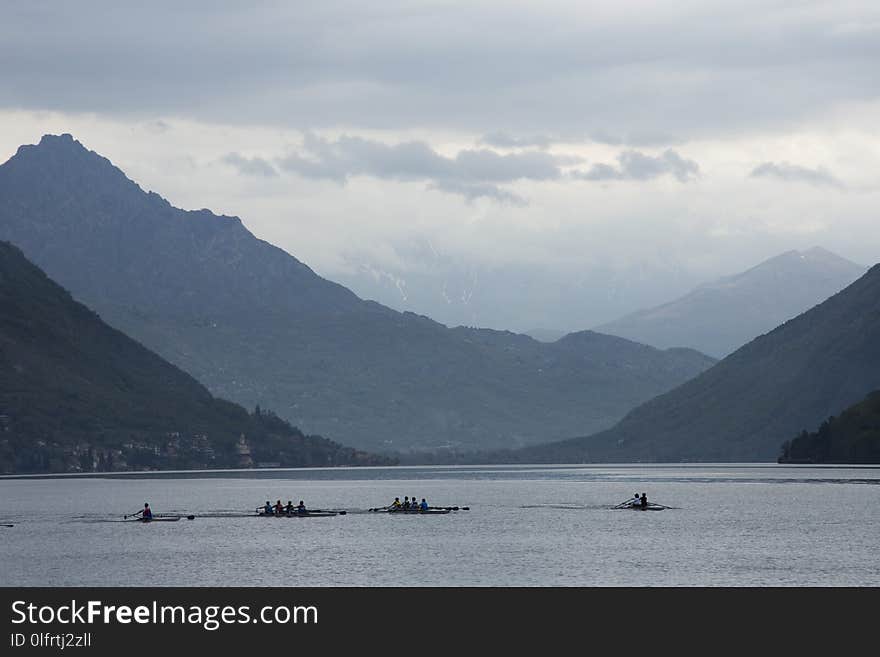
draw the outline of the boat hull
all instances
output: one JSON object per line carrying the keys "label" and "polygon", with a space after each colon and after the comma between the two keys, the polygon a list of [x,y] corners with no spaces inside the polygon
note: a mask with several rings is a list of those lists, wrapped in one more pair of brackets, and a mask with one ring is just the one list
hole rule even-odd
{"label": "boat hull", "polygon": [[257,517],[270,518],[303,518],[326,517],[332,517],[340,514],[337,512],[325,512],[316,512],[294,513],[289,514],[285,513],[276,515],[277,514],[271,514],[259,513]]}
{"label": "boat hull", "polygon": [[150,519],[138,518],[125,520],[125,522],[138,522],[142,523],[163,522],[174,522],[179,521],[182,517],[155,517]]}

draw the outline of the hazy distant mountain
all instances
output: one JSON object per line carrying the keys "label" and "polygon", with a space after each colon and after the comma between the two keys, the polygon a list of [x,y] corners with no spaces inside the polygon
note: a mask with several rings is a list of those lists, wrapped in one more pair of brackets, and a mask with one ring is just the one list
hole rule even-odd
{"label": "hazy distant mountain", "polygon": [[613,428],[599,434],[526,450],[514,456],[518,459],[550,461],[775,461],[783,442],[865,397],[868,392],[880,388],[880,265],[876,265],[860,279],[827,301],[746,345],[694,379],[638,407]]}
{"label": "hazy distant mountain", "polygon": [[675,263],[640,264],[625,268],[582,262],[576,264],[500,263],[490,265],[472,257],[444,253],[425,240],[394,246],[394,264],[363,254],[347,254],[347,271],[333,272],[331,277],[364,298],[374,300],[395,309],[426,315],[448,326],[476,326],[508,330],[529,334],[534,327],[549,329],[559,336],[605,322],[668,297],[670,289],[677,294],[692,288],[699,280]]}
{"label": "hazy distant mountain", "polygon": [[205,383],[214,393],[249,406],[265,405],[302,428],[354,446],[385,449],[430,448],[446,445],[497,447],[529,444],[608,428],[636,405],[691,378],[715,362],[699,353],[679,350],[665,352],[614,337],[589,333],[549,346],[509,332],[447,328],[427,318],[363,301],[344,287],[323,279],[289,254],[251,235],[237,218],[176,209],[155,193],[145,193],[107,160],[85,149],[69,135],[44,137],[38,146],[24,146],[0,168],[0,237],[20,245],[25,254],[111,323]]}
{"label": "hazy distant mountain", "polygon": [[27,260],[18,248],[0,241],[0,458],[0,472],[52,472],[168,468],[238,467],[265,461],[287,466],[362,464],[380,464],[386,461],[318,437],[308,437],[278,418],[263,412],[251,415],[240,406],[215,398],[193,378],[105,323]]}
{"label": "hazy distant mountain", "polygon": [[804,252],[790,251],[768,260],[742,273],[701,286],[679,299],[657,307],[633,313],[612,322],[598,326],[596,330],[662,348],[685,346],[721,358],[758,336],[811,308],[844,288],[865,273],[867,269],[821,248],[814,248]]}
{"label": "hazy distant mountain", "polygon": [[844,410],[840,414],[825,421],[813,432],[804,432],[783,444],[779,462],[784,463],[880,463],[880,390],[873,392],[860,402]]}

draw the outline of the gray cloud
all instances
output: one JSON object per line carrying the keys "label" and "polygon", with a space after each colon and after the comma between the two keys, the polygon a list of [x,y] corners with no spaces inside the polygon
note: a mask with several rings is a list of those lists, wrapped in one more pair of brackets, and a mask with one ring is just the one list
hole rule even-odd
{"label": "gray cloud", "polygon": [[687,182],[699,176],[700,172],[699,166],[694,160],[686,159],[670,148],[655,157],[633,150],[628,150],[621,153],[618,157],[618,167],[602,163],[594,164],[587,172],[576,171],[571,174],[575,178],[585,180],[648,180],[667,174],[672,175],[681,182]]}
{"label": "gray cloud", "polygon": [[281,124],[293,129],[349,126],[353,129],[435,128],[480,134],[499,132],[523,135],[543,134],[549,127],[561,134],[598,134],[604,132],[633,146],[653,145],[638,140],[671,134],[681,139],[756,131],[823,114],[842,102],[880,98],[880,76],[875,75],[880,48],[875,30],[852,28],[879,24],[880,4],[866,0],[842,3],[767,1],[645,4],[635,16],[627,5],[603,4],[586,14],[579,2],[501,4],[486,0],[463,3],[362,3],[338,0],[310,3],[154,0],[149,6],[97,0],[87,3],[5,3],[0,28],[0,107],[181,117],[248,124]]}
{"label": "gray cloud", "polygon": [[772,162],[765,162],[754,168],[750,174],[751,177],[768,177],[777,178],[789,182],[802,182],[818,186],[824,185],[843,188],[843,184],[824,167],[813,169],[782,161],[778,163]]}
{"label": "gray cloud", "polygon": [[382,179],[405,181],[427,181],[430,188],[460,194],[471,200],[480,197],[519,203],[524,202],[520,197],[498,188],[497,185],[525,179],[540,181],[562,179],[562,167],[580,161],[574,158],[555,156],[543,151],[528,151],[503,155],[488,149],[468,149],[460,151],[453,157],[447,157],[435,151],[426,143],[419,141],[389,144],[354,136],[342,136],[334,142],[311,133],[306,133],[301,150],[279,160],[281,169],[309,178],[334,180],[341,183],[354,176],[366,175]]}
{"label": "gray cloud", "polygon": [[449,193],[460,195],[471,201],[481,198],[489,198],[499,202],[517,206],[524,206],[528,204],[524,198],[516,194],[500,188],[494,185],[484,184],[465,183],[451,180],[443,180],[429,183],[428,188]]}
{"label": "gray cloud", "polygon": [[222,158],[223,162],[235,168],[241,173],[245,175],[264,177],[276,177],[278,174],[277,170],[267,161],[258,157],[248,158],[234,152],[230,152]]}

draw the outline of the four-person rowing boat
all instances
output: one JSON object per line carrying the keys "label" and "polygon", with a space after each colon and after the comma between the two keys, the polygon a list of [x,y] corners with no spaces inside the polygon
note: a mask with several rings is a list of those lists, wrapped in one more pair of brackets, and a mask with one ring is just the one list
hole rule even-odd
{"label": "four-person rowing boat", "polygon": [[302,499],[298,505],[293,505],[292,501],[288,501],[287,505],[282,505],[280,498],[273,506],[268,499],[264,506],[255,508],[257,516],[262,517],[286,517],[290,518],[295,517],[301,518],[308,517],[329,517],[339,515],[345,515],[346,511],[338,510],[308,509]]}
{"label": "four-person rowing boat", "polygon": [[412,508],[408,509],[398,508],[388,508],[384,509],[375,509],[375,511],[397,514],[433,515],[438,514],[446,514],[450,513],[450,509],[431,508],[427,509]]}
{"label": "four-person rowing boat", "polygon": [[259,517],[290,518],[324,517],[330,517],[340,515],[346,515],[346,511],[334,511],[316,510],[296,511],[288,513],[286,511],[279,514],[274,513],[267,513],[261,509],[257,511],[257,516]]}

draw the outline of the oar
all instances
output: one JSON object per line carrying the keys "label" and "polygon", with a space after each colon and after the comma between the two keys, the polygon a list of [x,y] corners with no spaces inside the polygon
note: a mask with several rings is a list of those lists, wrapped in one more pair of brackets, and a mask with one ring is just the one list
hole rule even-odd
{"label": "oar", "polygon": [[141,513],[142,513],[142,509],[138,510],[138,511],[131,514],[124,515],[124,519],[135,516]]}
{"label": "oar", "polygon": [[0,526],[5,527],[11,528],[15,526],[12,524],[2,524]]}

